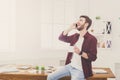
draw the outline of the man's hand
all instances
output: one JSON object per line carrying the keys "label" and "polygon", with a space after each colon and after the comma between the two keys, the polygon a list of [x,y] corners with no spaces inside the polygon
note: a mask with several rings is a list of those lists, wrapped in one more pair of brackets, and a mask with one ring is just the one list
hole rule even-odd
{"label": "man's hand", "polygon": [[74,23],[68,28],[70,29],[73,30],[71,29],[76,29],[76,23]]}
{"label": "man's hand", "polygon": [[83,51],[81,56],[86,59],[88,59],[88,57],[87,53],[84,52]]}
{"label": "man's hand", "polygon": [[68,29],[64,30],[63,35],[66,35],[67,34],[72,30],[76,28],[75,25],[77,23],[73,23]]}
{"label": "man's hand", "polygon": [[[81,51],[77,46],[74,46],[74,51],[76,54],[80,54],[80,50]],[[87,53],[84,52],[83,51],[81,56],[86,59],[88,59],[88,57]]]}
{"label": "man's hand", "polygon": [[77,46],[74,46],[74,51],[76,54],[80,54],[80,50],[81,51]]}

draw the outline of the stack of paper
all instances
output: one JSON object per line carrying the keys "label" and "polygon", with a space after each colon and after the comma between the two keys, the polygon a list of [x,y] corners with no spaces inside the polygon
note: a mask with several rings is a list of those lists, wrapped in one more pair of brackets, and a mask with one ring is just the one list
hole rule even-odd
{"label": "stack of paper", "polygon": [[11,72],[18,72],[19,70],[14,67],[7,68],[9,67],[5,68],[4,67],[0,68],[0,73],[4,73]]}
{"label": "stack of paper", "polygon": [[17,68],[21,69],[25,69],[24,70],[32,68],[29,66],[22,66]]}
{"label": "stack of paper", "polygon": [[93,72],[97,74],[106,74],[108,72],[102,69],[93,69]]}

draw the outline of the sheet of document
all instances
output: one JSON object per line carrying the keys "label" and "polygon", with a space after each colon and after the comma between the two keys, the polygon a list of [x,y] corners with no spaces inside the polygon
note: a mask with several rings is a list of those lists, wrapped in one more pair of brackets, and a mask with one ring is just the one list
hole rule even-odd
{"label": "sheet of document", "polygon": [[0,68],[0,73],[4,73],[11,72],[18,72],[19,70],[15,67],[4,67]]}
{"label": "sheet of document", "polygon": [[92,69],[94,73],[99,74],[106,73],[108,72],[103,69]]}

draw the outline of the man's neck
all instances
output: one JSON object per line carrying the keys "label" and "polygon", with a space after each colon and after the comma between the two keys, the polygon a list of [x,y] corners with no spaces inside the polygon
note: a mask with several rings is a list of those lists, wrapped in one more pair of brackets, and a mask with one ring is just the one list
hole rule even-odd
{"label": "man's neck", "polygon": [[87,30],[84,30],[80,31],[79,35],[80,33],[80,37],[84,37],[84,36],[87,32]]}

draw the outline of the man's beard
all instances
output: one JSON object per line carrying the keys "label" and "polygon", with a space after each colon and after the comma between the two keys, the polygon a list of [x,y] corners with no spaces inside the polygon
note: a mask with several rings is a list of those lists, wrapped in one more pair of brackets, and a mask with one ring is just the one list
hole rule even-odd
{"label": "man's beard", "polygon": [[77,26],[77,30],[80,31],[84,29],[84,26],[85,24],[82,25],[78,28]]}

